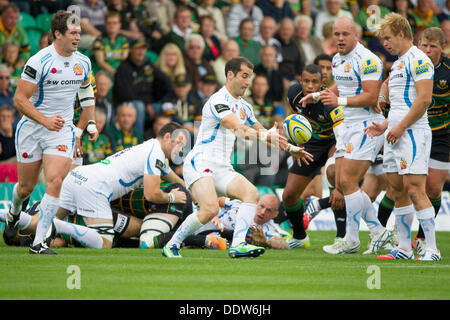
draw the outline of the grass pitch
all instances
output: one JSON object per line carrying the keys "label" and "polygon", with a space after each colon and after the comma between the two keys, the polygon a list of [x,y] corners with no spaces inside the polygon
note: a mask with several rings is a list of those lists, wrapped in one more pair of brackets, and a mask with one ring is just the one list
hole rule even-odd
{"label": "grass pitch", "polygon": [[[322,246],[333,242],[335,231],[310,231],[311,248],[281,251],[269,250],[261,257],[254,259],[230,259],[225,251],[190,249],[182,249],[183,259],[167,259],[162,257],[160,249],[145,250],[139,249],[116,249],[106,250],[67,248],[56,249],[58,256],[37,256],[28,254],[28,248],[6,246],[0,236],[0,299],[140,299],[163,300],[260,300],[351,299],[450,299],[450,232],[437,232],[438,245],[444,260],[440,262],[386,261],[376,260],[374,255],[366,256],[362,255],[368,237],[367,232],[360,232],[362,247],[359,253],[352,255],[332,256],[322,252]],[[74,283],[74,270],[79,270],[80,289],[70,289]]]}

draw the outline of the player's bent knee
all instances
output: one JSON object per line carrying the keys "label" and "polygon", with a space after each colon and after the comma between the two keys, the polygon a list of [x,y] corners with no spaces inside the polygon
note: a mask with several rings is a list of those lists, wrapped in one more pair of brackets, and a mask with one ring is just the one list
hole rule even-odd
{"label": "player's bent knee", "polygon": [[102,248],[107,249],[113,248],[112,247],[112,240],[111,240],[108,238],[102,237],[103,242],[102,247]]}
{"label": "player's bent knee", "polygon": [[258,189],[254,186],[252,186],[252,187],[248,189],[242,197],[242,202],[247,203],[251,203],[255,204],[258,203],[259,199],[259,194]]}
{"label": "player's bent knee", "polygon": [[154,239],[156,237],[163,233],[167,233],[173,228],[173,224],[171,220],[161,215],[147,215],[144,219],[142,223],[140,235],[140,241],[139,248],[155,248]]}

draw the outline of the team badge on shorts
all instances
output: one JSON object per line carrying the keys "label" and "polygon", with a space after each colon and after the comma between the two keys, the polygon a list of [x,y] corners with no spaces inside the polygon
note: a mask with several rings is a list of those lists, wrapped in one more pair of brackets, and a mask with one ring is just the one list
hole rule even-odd
{"label": "team badge on shorts", "polygon": [[63,152],[67,152],[67,146],[65,145],[58,145],[57,148],[58,151]]}
{"label": "team badge on shorts", "polygon": [[73,68],[75,75],[80,76],[78,75],[82,75],[82,70],[83,72],[81,65],[77,64],[75,64]]}
{"label": "team badge on shorts", "polygon": [[400,164],[400,166],[401,170],[405,170],[407,168],[407,164],[405,160],[403,159],[401,159]]}
{"label": "team badge on shorts", "polygon": [[347,144],[346,149],[346,153],[349,154],[352,152],[352,145],[351,144]]}

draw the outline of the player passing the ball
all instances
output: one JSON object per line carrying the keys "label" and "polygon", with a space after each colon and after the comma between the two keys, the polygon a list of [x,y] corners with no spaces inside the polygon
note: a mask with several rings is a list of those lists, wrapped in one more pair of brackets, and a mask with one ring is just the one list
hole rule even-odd
{"label": "player passing the ball", "polygon": [[236,136],[260,141],[273,146],[282,150],[288,150],[295,158],[300,158],[306,163],[312,161],[312,155],[304,151],[302,147],[293,146],[288,143],[286,138],[278,133],[275,128],[267,130],[257,121],[250,105],[241,97],[250,84],[254,66],[245,58],[237,57],[228,61],[225,66],[226,85],[210,97],[203,107],[202,112],[202,120],[196,142],[184,161],[183,176],[186,183],[199,207],[198,211],[188,216],[180,226],[162,251],[163,256],[171,258],[180,258],[179,249],[183,240],[219,214],[218,194],[235,199],[239,199],[242,203],[237,214],[235,228],[229,254],[230,258],[249,257],[256,257],[266,252],[263,247],[254,246],[245,242],[246,234],[255,214],[259,197],[256,187],[243,176],[232,169],[230,159]]}

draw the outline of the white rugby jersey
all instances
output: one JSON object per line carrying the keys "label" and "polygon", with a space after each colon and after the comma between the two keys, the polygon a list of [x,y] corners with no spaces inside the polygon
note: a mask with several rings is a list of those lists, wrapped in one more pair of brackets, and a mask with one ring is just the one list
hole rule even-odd
{"label": "white rugby jersey", "polygon": [[[390,108],[388,118],[389,127],[394,126],[400,122],[409,111],[417,95],[415,87],[415,83],[421,80],[428,79],[433,79],[434,75],[434,68],[433,64],[426,54],[413,45],[409,50],[396,61],[394,63],[391,70],[388,84],[389,92]],[[425,128],[429,127],[428,122],[427,111],[420,119],[410,126],[410,128]]]}
{"label": "white rugby jersey", "polygon": [[[351,52],[344,56],[338,53],[333,57],[332,64],[332,71],[338,90],[340,97],[350,97],[358,95],[362,92],[362,82],[369,80],[382,80],[382,63],[378,57],[358,42],[356,46]],[[348,122],[361,121],[376,118],[382,118],[382,116],[376,113],[368,106],[366,107],[362,106],[360,107],[343,107],[344,122]]]}
{"label": "white rugby jersey", "polygon": [[77,167],[70,173],[73,175],[80,174],[85,180],[85,184],[100,185],[97,191],[108,197],[110,201],[114,200],[143,185],[143,178],[145,174],[149,174],[161,176],[169,174],[171,170],[167,162],[159,141],[156,139],[151,139],[143,143],[120,151],[95,164]]}
{"label": "white rugby jersey", "polygon": [[[236,222],[236,216],[238,212],[240,206],[242,202],[237,199],[232,199],[226,198],[225,204],[225,208],[221,208],[219,212],[218,217],[223,224],[227,229],[234,230]],[[257,225],[257,226],[261,228],[268,239],[269,238],[275,236],[282,236],[277,232],[274,221],[272,219],[267,222],[261,225]],[[210,222],[202,227],[195,233],[197,234],[207,230],[214,230],[218,228]],[[251,224],[256,225],[256,223]]]}
{"label": "white rugby jersey", "polygon": [[55,50],[54,45],[50,45],[37,53],[28,60],[24,67],[21,77],[22,80],[28,81],[38,85],[37,89],[31,97],[30,101],[44,116],[51,117],[60,113],[66,122],[65,125],[72,123],[74,111],[74,104],[76,95],[82,83],[89,79],[91,68],[91,63],[88,57],[78,52],[74,52],[71,56],[67,57],[60,56]]}
{"label": "white rugby jersey", "polygon": [[221,125],[220,122],[223,118],[233,113],[237,116],[241,124],[254,125],[257,121],[254,115],[252,107],[242,98],[235,99],[224,86],[217,92],[210,97],[203,107],[202,112],[202,118],[196,142],[193,148],[188,155],[188,157],[193,157],[198,154],[202,159],[222,164],[230,163],[230,159],[236,137],[234,133]]}

